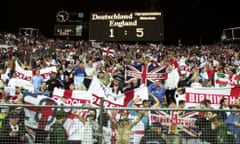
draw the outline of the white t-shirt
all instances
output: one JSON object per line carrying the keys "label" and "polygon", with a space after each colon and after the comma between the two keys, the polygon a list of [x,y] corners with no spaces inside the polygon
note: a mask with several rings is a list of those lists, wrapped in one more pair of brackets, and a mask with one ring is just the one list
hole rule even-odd
{"label": "white t-shirt", "polygon": [[83,128],[84,126],[82,122],[77,118],[71,120],[69,120],[64,123],[64,125],[67,131],[68,135],[68,140],[83,140]]}

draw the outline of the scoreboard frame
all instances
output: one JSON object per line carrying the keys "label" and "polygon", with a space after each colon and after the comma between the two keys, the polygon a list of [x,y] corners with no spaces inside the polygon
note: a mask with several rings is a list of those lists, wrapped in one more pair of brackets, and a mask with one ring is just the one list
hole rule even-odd
{"label": "scoreboard frame", "polygon": [[163,13],[161,12],[95,12],[90,14],[89,35],[89,40],[102,41],[163,41],[164,39],[163,17]]}

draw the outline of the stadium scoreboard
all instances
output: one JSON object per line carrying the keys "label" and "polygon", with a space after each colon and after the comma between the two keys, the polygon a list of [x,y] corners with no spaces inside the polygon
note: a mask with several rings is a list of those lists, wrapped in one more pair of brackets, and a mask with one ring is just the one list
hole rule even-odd
{"label": "stadium scoreboard", "polygon": [[163,18],[162,12],[99,12],[95,13],[91,13],[90,16],[89,39],[89,40],[104,41],[161,41],[164,39]]}

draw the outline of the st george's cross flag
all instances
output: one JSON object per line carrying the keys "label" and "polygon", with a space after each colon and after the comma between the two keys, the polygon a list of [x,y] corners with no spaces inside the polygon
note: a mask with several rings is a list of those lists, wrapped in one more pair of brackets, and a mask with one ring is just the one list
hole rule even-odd
{"label": "st george's cross flag", "polygon": [[53,106],[62,105],[56,101],[48,96],[40,94],[41,93],[35,93],[23,92],[23,100],[24,104],[29,105],[33,105],[24,107],[25,117],[25,125],[29,127],[34,129],[45,130],[50,130],[50,128],[54,123],[56,119],[54,115],[58,109],[54,107],[33,107],[36,106]]}
{"label": "st george's cross flag", "polygon": [[52,96],[53,99],[58,100],[60,99],[65,102],[65,104],[76,106],[81,106],[87,103],[91,104],[91,99],[92,99],[90,95],[87,91],[79,90],[73,90],[57,88],[55,86]]}
{"label": "st george's cross flag", "polygon": [[104,98],[104,105],[108,107],[113,107],[111,106],[118,107],[123,107],[128,105],[128,103],[136,97],[138,96],[142,98],[143,99],[147,99],[148,97],[148,91],[146,86],[145,86],[135,89],[129,91],[124,93],[121,93],[117,94],[113,93],[111,88],[107,87],[103,84],[100,81],[97,77],[94,77],[92,81],[88,90],[92,98],[92,105],[99,106],[100,106],[100,98]]}
{"label": "st george's cross flag", "polygon": [[[34,74],[34,71],[32,70],[26,70],[21,67],[17,60],[15,62],[15,69],[17,77],[17,82],[19,87],[21,87],[30,91],[33,91],[33,85],[31,81],[32,78]],[[52,67],[48,67],[41,69],[40,70],[40,74],[44,79],[45,81],[49,79],[50,78],[50,74],[53,72],[57,72],[56,67],[57,66],[50,66]]]}
{"label": "st george's cross flag", "polygon": [[27,89],[31,91],[33,90],[33,86],[31,81],[33,74],[32,70],[26,70],[21,67],[17,60],[15,62],[15,68],[17,80],[16,84],[20,87],[24,87],[22,88]]}
{"label": "st george's cross flag", "polygon": [[[79,90],[71,90],[56,88],[55,87],[52,96],[52,98],[57,101],[61,101],[65,104],[63,105],[74,106],[80,106],[71,109],[67,109],[68,113],[67,112],[67,117],[65,121],[63,126],[67,131],[68,135],[72,138],[74,137],[78,139],[77,136],[78,138],[80,133],[81,135],[82,128],[81,130],[82,124],[83,123],[79,122],[76,112],[78,112],[80,107],[82,107],[88,104],[91,104],[91,100],[92,98],[87,91]],[[82,109],[81,116],[82,118],[86,118],[87,117],[88,109]]]}
{"label": "st george's cross flag", "polygon": [[[63,109],[66,114],[66,120],[64,124],[64,126],[68,131],[69,133],[69,128],[74,120],[78,119],[75,113],[76,113],[76,109],[71,108],[73,107],[67,107],[63,108],[60,106],[69,106],[71,105],[66,103],[68,102],[74,105],[79,105],[79,100],[72,99],[67,96],[67,100],[61,97],[56,96],[56,92],[54,98],[50,98],[50,97],[40,93],[35,93],[23,92],[23,100],[24,104],[29,105],[31,106],[28,106],[24,107],[25,117],[25,125],[31,128],[36,129],[48,131],[50,128],[54,123],[56,119],[55,116],[56,111]],[[82,111],[82,117],[86,117],[87,113],[87,109],[85,109],[83,113]],[[71,98],[70,93],[64,93],[70,96]],[[48,106],[46,107],[43,106]]]}
{"label": "st george's cross flag", "polygon": [[131,65],[126,65],[125,68],[125,78],[126,82],[128,82],[133,78],[137,78],[141,79],[141,84],[150,85],[154,80],[159,79],[167,79],[166,66],[160,66],[148,65],[150,66],[142,65],[137,66]]}
{"label": "st george's cross flag", "polygon": [[115,50],[113,49],[111,49],[107,47],[108,48],[104,48],[100,49],[102,50],[102,55],[105,56],[109,56],[114,57],[115,54]]}

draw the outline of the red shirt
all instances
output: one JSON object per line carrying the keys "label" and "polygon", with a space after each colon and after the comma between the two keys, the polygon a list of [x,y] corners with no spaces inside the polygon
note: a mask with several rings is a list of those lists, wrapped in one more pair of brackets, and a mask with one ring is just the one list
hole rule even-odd
{"label": "red shirt", "polygon": [[209,69],[208,71],[207,69],[208,78],[212,78],[214,75],[216,71],[215,69]]}

